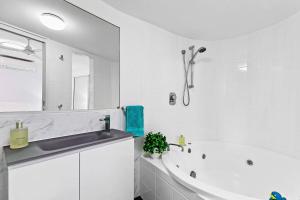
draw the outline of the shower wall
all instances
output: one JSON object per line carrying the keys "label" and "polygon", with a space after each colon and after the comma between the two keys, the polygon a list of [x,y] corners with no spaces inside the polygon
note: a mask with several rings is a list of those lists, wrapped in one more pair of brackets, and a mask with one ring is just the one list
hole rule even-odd
{"label": "shower wall", "polygon": [[[241,37],[219,41],[210,42],[208,46],[208,54],[199,61],[195,76],[197,81],[194,101],[201,102],[212,108],[208,110],[197,110],[202,117],[215,115],[209,121],[209,123],[214,123],[216,134],[216,139],[239,143],[254,145],[300,158],[300,147],[298,143],[300,140],[300,125],[299,121],[300,117],[300,58],[299,54],[300,50],[300,12],[290,18],[272,26]],[[208,97],[206,92],[210,87],[212,96]],[[214,100],[209,102],[213,95]],[[203,42],[198,42],[200,46]],[[203,99],[208,99],[204,103]],[[212,73],[214,76],[210,77]]]}

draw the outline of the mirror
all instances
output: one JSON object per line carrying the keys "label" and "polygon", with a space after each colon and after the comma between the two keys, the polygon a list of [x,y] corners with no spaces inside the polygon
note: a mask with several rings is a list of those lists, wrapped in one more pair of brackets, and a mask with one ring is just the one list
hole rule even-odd
{"label": "mirror", "polygon": [[101,19],[63,0],[0,0],[0,112],[25,111],[43,111],[102,109],[119,108],[120,91],[120,28]]}

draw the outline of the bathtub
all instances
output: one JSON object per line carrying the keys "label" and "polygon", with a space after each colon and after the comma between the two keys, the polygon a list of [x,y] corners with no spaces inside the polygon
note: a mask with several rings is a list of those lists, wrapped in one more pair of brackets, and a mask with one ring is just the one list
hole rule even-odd
{"label": "bathtub", "polygon": [[162,160],[163,164],[169,173],[174,179],[185,187],[193,191],[203,200],[269,200],[271,191],[275,191],[279,192],[289,200],[300,200],[300,161],[289,157],[266,150],[248,146],[225,143],[217,142],[196,142],[186,146],[184,152],[181,152],[180,148],[173,146],[169,152],[162,156]]}

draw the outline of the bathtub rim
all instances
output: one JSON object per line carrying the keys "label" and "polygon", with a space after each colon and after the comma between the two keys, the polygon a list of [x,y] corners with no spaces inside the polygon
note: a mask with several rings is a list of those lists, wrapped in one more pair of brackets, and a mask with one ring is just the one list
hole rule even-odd
{"label": "bathtub rim", "polygon": [[[199,197],[203,198],[205,200],[209,200],[209,198],[211,198],[206,196],[218,197],[216,198],[227,200],[227,199],[234,200],[265,200],[263,199],[258,199],[253,197],[249,197],[241,194],[239,194],[222,189],[215,186],[212,186],[208,184],[195,179],[188,176],[181,170],[177,168],[174,164],[172,166],[172,162],[166,158],[168,154],[164,154],[162,158],[162,162],[164,166],[170,175],[178,182],[184,187],[186,187],[190,189],[199,195]],[[207,193],[205,194],[200,194],[202,193]]]}
{"label": "bathtub rim", "polygon": [[[189,176],[181,170],[176,167],[176,164],[168,159],[167,159],[170,152],[168,152],[163,155],[161,160],[163,165],[170,175],[179,183],[183,186],[188,188],[196,193],[203,192],[218,198],[228,200],[226,199],[235,200],[266,200],[260,198],[248,196],[223,189],[216,186],[213,186],[199,180],[193,178]],[[202,143],[215,143],[225,145],[241,147],[245,147],[250,149],[254,149],[258,151],[262,151],[266,153],[270,153],[285,159],[291,160],[297,163],[297,166],[300,166],[300,159],[292,155],[276,151],[271,149],[253,145],[236,143],[231,141],[227,141],[205,140],[195,140],[191,145],[187,145],[185,148],[191,147],[193,150],[193,146],[197,146]],[[171,148],[171,152],[174,151],[179,151],[179,149],[175,148]],[[216,194],[222,194],[220,195],[214,195]],[[201,194],[199,195],[201,198]]]}

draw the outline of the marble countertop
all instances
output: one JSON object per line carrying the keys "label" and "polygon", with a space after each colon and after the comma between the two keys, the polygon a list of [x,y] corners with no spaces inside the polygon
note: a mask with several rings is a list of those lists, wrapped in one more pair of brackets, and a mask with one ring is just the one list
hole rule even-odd
{"label": "marble countertop", "polygon": [[[97,145],[107,143],[114,142],[128,138],[132,138],[132,135],[123,131],[117,130],[112,128],[109,132],[115,136],[110,138],[104,139],[95,140],[91,142],[80,144],[81,145],[70,146],[63,148],[52,150],[43,150],[40,146],[40,144],[46,142],[44,141],[49,141],[53,142],[61,140],[62,138],[67,140],[69,137],[70,139],[75,136],[73,135],[43,140],[32,142],[25,148],[14,150],[10,149],[9,146],[4,147],[4,154],[7,167],[24,163],[51,156],[68,152]],[[86,136],[87,136],[91,134],[96,134],[93,132],[89,132],[91,133],[84,133],[79,135]]]}

